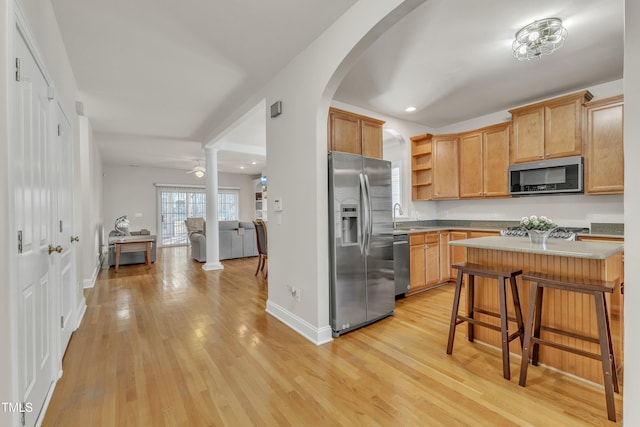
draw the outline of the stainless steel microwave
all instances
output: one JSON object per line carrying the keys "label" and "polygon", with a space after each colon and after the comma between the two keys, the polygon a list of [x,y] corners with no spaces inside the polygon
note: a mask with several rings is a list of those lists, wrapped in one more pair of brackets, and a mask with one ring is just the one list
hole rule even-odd
{"label": "stainless steel microwave", "polygon": [[560,193],[583,193],[583,158],[579,156],[509,165],[509,193],[512,195],[526,195]]}

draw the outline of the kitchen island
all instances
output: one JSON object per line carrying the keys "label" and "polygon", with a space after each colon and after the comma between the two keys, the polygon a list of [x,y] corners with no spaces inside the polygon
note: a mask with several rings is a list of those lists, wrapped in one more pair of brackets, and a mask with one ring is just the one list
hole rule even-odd
{"label": "kitchen island", "polygon": [[[544,246],[530,243],[528,238],[490,236],[449,242],[451,246],[466,247],[468,262],[490,266],[516,268],[524,271],[566,275],[578,279],[593,279],[611,281],[616,285],[615,292],[607,297],[614,351],[619,371],[623,365],[622,339],[623,323],[623,310],[621,286],[623,276],[622,259],[623,245],[616,243],[569,241],[558,239],[548,240]],[[594,302],[592,296],[548,288],[545,293],[542,321],[542,337],[591,352],[598,353],[598,345],[553,333],[554,328],[597,338],[597,326]],[[540,363],[593,382],[603,384],[601,362],[545,346],[540,348]],[[499,312],[498,301],[498,289],[494,282],[477,276],[475,295],[476,307],[492,312]],[[500,347],[500,335],[485,328],[476,328],[475,339],[493,346]],[[529,294],[529,283],[518,278],[519,297],[523,308],[528,306]],[[477,319],[498,325],[498,319],[489,315],[477,313]],[[518,339],[510,343],[510,352],[521,355]],[[509,310],[509,319],[515,319],[512,306]],[[518,329],[513,320],[510,330]]]}

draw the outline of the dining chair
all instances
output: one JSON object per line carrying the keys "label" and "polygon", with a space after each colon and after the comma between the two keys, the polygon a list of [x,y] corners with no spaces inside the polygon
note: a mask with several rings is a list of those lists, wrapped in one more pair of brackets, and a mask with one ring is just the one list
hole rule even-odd
{"label": "dining chair", "polygon": [[268,257],[267,250],[267,234],[266,223],[261,219],[257,219],[253,221],[256,231],[256,239],[258,254],[258,265],[256,270],[255,275],[257,275],[259,271],[264,271],[265,280],[268,276],[268,270],[269,269],[265,270],[266,261]]}

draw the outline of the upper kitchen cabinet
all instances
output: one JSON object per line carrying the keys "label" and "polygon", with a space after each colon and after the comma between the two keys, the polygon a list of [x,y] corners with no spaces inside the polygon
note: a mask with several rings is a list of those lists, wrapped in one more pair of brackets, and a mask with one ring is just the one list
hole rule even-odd
{"label": "upper kitchen cabinet", "polygon": [[333,108],[329,108],[328,133],[328,151],[335,151],[344,152],[382,159],[383,126],[384,122],[376,119]]}
{"label": "upper kitchen cabinet", "polygon": [[593,96],[588,90],[587,90],[511,110],[513,126],[513,134],[511,144],[511,163],[519,163],[547,159],[573,156],[582,154],[582,110],[584,103],[591,100]]}
{"label": "upper kitchen cabinet", "polygon": [[447,135],[436,135],[432,136],[433,154],[433,199],[455,199],[459,198],[459,178],[458,137],[457,133]]}
{"label": "upper kitchen cabinet", "polygon": [[423,134],[417,136],[411,137],[411,170],[412,200],[431,200],[433,195],[432,176],[432,134]]}
{"label": "upper kitchen cabinet", "polygon": [[585,194],[610,194],[623,193],[624,189],[623,125],[624,105],[623,95],[600,100],[585,104],[586,127],[585,150]]}
{"label": "upper kitchen cabinet", "polygon": [[509,197],[508,184],[509,146],[511,128],[509,122],[506,122],[463,134],[459,136],[460,198],[497,197]]}

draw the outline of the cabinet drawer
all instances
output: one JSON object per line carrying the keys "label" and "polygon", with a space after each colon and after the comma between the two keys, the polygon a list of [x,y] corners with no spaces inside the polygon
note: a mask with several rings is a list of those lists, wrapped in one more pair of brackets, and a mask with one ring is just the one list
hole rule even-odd
{"label": "cabinet drawer", "polygon": [[424,233],[420,233],[418,234],[411,234],[410,237],[410,245],[420,245],[424,244],[425,240],[425,235]]}
{"label": "cabinet drawer", "polygon": [[439,233],[427,233],[429,234],[425,234],[424,240],[426,244],[431,244],[438,243],[439,241]]}

